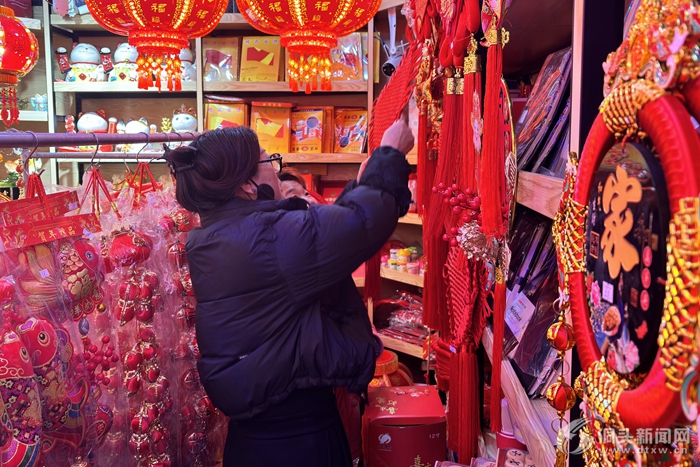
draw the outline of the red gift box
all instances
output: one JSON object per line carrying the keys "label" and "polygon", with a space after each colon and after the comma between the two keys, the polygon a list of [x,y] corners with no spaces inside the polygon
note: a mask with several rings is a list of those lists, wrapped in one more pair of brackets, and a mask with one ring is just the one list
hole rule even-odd
{"label": "red gift box", "polygon": [[363,429],[366,466],[371,467],[433,467],[437,461],[446,460],[446,426],[445,411],[436,388],[432,386],[397,386],[399,387],[368,388],[368,405],[365,412]]}

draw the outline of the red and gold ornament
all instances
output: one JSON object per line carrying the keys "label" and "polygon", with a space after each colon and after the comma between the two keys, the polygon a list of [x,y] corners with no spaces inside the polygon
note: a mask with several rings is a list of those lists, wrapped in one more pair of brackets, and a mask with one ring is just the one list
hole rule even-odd
{"label": "red and gold ornament", "polygon": [[292,90],[296,92],[301,88],[308,94],[320,86],[321,90],[331,90],[331,67],[330,52],[338,43],[338,38],[349,34],[363,26],[375,15],[381,4],[381,0],[357,0],[353,2],[338,2],[323,0],[291,0],[287,3],[276,0],[236,0],[241,13],[250,24],[261,32],[275,36],[280,36],[281,45],[287,48],[288,56],[288,79]]}

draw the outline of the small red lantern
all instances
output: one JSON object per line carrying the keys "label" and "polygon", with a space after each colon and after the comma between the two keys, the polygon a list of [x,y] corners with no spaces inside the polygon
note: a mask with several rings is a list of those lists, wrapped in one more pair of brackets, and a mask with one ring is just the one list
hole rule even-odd
{"label": "small red lantern", "polygon": [[155,85],[160,89],[161,77],[165,73],[167,77],[168,89],[177,91],[181,90],[181,75],[179,54],[182,48],[189,48],[189,40],[207,35],[214,30],[224,13],[228,4],[228,0],[208,0],[204,3],[193,0],[86,0],[86,4],[92,15],[99,24],[110,32],[128,37],[129,44],[137,48],[140,55],[138,59],[139,88],[146,89]]}
{"label": "small red lantern", "polygon": [[39,55],[38,43],[35,35],[24,26],[21,21],[15,18],[13,10],[7,7],[0,6],[0,83],[2,99],[2,111],[0,115],[5,124],[9,126],[19,121],[19,111],[17,106],[16,87],[20,78],[24,77],[35,65]]}
{"label": "small red lantern", "polygon": [[251,25],[264,33],[280,36],[281,44],[288,49],[288,75],[291,89],[296,92],[300,86],[305,87],[306,94],[317,89],[319,80],[322,90],[331,90],[331,69],[330,50],[337,46],[338,38],[351,33],[366,24],[377,12],[381,4],[381,0],[357,0],[353,2],[326,0],[237,0],[237,4],[242,14]]}

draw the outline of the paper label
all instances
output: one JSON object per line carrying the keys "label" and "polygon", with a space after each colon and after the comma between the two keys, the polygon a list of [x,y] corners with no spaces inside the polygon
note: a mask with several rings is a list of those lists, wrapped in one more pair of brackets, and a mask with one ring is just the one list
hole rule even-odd
{"label": "paper label", "polygon": [[602,298],[609,303],[613,303],[614,299],[614,289],[612,284],[604,281],[603,284]]}
{"label": "paper label", "polygon": [[535,310],[535,306],[530,301],[524,294],[519,293],[512,301],[509,307],[506,309],[505,320],[510,329],[519,342]]}

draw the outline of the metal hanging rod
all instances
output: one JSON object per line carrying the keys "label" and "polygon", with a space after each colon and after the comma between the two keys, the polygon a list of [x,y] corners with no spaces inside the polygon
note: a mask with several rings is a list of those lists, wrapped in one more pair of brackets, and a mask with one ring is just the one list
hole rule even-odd
{"label": "metal hanging rod", "polygon": [[202,133],[173,133],[140,133],[132,134],[110,133],[44,133],[22,132],[2,132],[0,136],[0,148],[26,148],[72,146],[86,146],[124,144],[163,143],[175,143],[193,140]]}
{"label": "metal hanging rod", "polygon": [[101,160],[117,160],[130,159],[142,161],[150,161],[154,159],[158,159],[163,156],[164,152],[148,152],[144,151],[140,153],[134,152],[97,152],[96,154],[91,151],[83,152],[36,152],[30,156],[36,159],[47,159],[51,158],[58,159],[80,159],[100,161]]}

